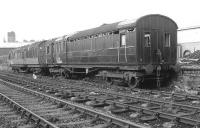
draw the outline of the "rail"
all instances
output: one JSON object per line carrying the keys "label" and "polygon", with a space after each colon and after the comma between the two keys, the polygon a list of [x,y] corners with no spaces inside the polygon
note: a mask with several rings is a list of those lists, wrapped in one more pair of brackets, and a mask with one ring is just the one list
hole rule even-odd
{"label": "rail", "polygon": [[35,118],[36,119],[35,122],[37,122],[38,126],[40,124],[45,128],[60,128],[56,126],[50,122],[41,117],[33,112],[24,107],[13,100],[5,95],[1,93],[0,92],[0,97],[5,101],[9,103],[9,104],[13,106],[13,108],[17,109],[17,111],[21,111],[21,114],[26,115],[27,113],[27,118],[29,118],[28,120]]}
{"label": "rail", "polygon": [[[131,128],[133,127],[134,128],[136,127],[139,128],[150,128],[147,126],[139,124],[129,121],[117,118],[110,115],[108,115],[104,113],[100,112],[84,107],[77,104],[72,103],[64,100],[53,97],[36,91],[26,88],[20,86],[3,80],[1,78],[0,81],[8,84],[11,86],[12,86],[23,89],[24,90],[32,93],[38,95],[47,99],[49,99],[57,103],[61,103],[71,107],[72,108],[77,108],[75,109],[79,110],[83,112],[86,112],[92,116],[96,115],[94,116],[98,118],[99,118],[107,122],[108,120],[110,124],[111,123],[124,127]],[[58,128],[56,127],[51,127],[54,128]],[[37,116],[34,114],[33,114],[33,115]]]}

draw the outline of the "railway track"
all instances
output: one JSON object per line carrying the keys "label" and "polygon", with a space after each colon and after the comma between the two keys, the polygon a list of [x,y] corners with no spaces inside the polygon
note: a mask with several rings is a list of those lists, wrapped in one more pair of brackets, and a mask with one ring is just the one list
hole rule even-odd
{"label": "railway track", "polygon": [[[31,121],[39,125],[41,125],[40,122],[44,122],[42,123],[42,127],[46,127],[45,128],[49,127],[56,128],[60,127],[61,128],[68,127],[79,128],[77,127],[83,128],[81,127],[89,128],[87,127],[94,128],[118,128],[122,127],[133,128],[140,128],[147,127],[147,126],[140,124],[120,119],[120,118],[112,116],[101,111],[100,113],[99,111],[83,106],[85,105],[78,105],[74,103],[69,102],[43,93],[31,90],[32,89],[25,88],[21,86],[7,82],[1,80],[0,92],[5,94],[2,94],[3,97],[10,101],[11,99],[16,102],[17,106],[17,111],[24,117],[24,113],[28,118],[28,122]],[[26,114],[28,110],[29,110],[28,114],[26,115]]]}
{"label": "railway track", "polygon": [[0,127],[3,128],[33,128],[34,126],[33,124],[27,123],[27,120],[22,118],[21,117],[19,114],[17,114],[15,110],[6,103],[5,98],[4,99],[2,94],[0,94]]}
{"label": "railway track", "polygon": [[[49,80],[51,79],[45,80],[34,80],[26,77],[27,79],[27,82],[37,83],[39,84],[44,83],[46,86],[51,87],[55,87],[51,89],[54,91],[57,89],[63,88],[67,90],[67,89],[71,90],[70,89],[77,91],[78,90],[87,90],[89,94],[89,92],[96,92],[106,94],[108,93],[114,95],[118,97],[121,96],[121,97],[125,96],[128,98],[132,98],[136,97],[142,100],[146,101],[159,102],[157,103],[165,102],[169,104],[173,104],[176,106],[181,106],[190,107],[186,105],[188,105],[196,107],[200,107],[199,102],[200,96],[198,95],[189,95],[184,93],[180,93],[176,92],[177,93],[172,92],[152,90],[134,89],[128,89],[119,87],[115,87],[115,90],[109,89],[96,88],[88,85],[94,84],[92,83],[91,83],[83,81],[79,82],[69,81],[68,80],[66,84],[66,81],[62,82],[63,81],[55,82],[57,80]],[[25,78],[25,77],[21,77],[21,78]]]}
{"label": "railway track", "polygon": [[[170,125],[184,127],[199,127],[199,122],[198,118],[199,110],[199,106],[194,106],[177,103],[172,102],[172,100],[165,101],[159,100],[154,100],[147,98],[139,96],[142,94],[148,94],[147,91],[143,93],[138,93],[131,96],[118,93],[110,92],[109,91],[110,95],[108,95],[108,91],[104,92],[92,89],[89,90],[85,88],[81,88],[76,86],[70,87],[65,84],[65,87],[60,84],[51,81],[50,85],[47,81],[37,81],[33,82],[29,81],[22,81],[20,82],[12,77],[12,82],[18,82],[22,84],[26,87],[34,89],[38,91],[42,91],[48,94],[70,100],[77,103],[83,103],[91,106],[95,108],[97,107],[101,108],[106,109],[113,114],[117,116],[121,116],[128,120],[146,123],[151,126],[156,127],[160,127],[161,123],[163,128],[164,125]],[[165,98],[173,99],[174,96],[170,97],[166,94]],[[198,101],[199,99],[193,96],[193,101]],[[185,100],[180,98],[177,102]],[[55,87],[51,84],[56,84]],[[157,93],[155,96],[158,97]]]}
{"label": "railway track", "polygon": [[[4,119],[7,120],[6,127],[13,128],[33,128],[37,126],[40,127],[58,128],[50,122],[45,120],[43,117],[39,116],[29,109],[23,106],[18,102],[16,102],[16,98],[19,102],[20,99],[20,97],[27,98],[28,97],[23,97],[19,91],[15,91],[14,93],[14,90],[7,87],[1,84],[0,87],[0,94],[1,102],[3,102],[2,106],[4,106],[4,109],[0,109],[2,110],[2,116],[3,114],[6,118]],[[18,95],[19,97],[17,97],[17,93]],[[11,108],[8,108],[9,106]],[[29,100],[28,98],[27,100]],[[31,104],[30,102],[29,104]],[[7,108],[5,108],[6,106]]]}

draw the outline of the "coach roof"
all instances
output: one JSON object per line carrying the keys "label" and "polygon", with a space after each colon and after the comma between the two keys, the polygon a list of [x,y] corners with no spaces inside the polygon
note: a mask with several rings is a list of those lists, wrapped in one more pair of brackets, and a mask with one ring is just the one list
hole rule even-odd
{"label": "coach roof", "polygon": [[82,31],[80,31],[76,33],[69,37],[69,38],[74,39],[78,38],[83,37],[94,35],[102,33],[117,31],[120,29],[127,27],[134,27],[135,25],[135,20],[130,22],[127,20],[125,21],[123,21],[110,24],[104,24],[98,27]]}
{"label": "coach roof", "polygon": [[100,33],[104,33],[110,31],[116,31],[117,30],[117,26],[119,22],[115,23],[109,24],[104,24],[98,27],[82,31],[80,31],[69,37],[70,39],[81,38],[79,37],[84,37],[92,35],[95,35]]}
{"label": "coach roof", "polygon": [[172,21],[172,22],[176,24],[173,20],[168,17],[158,14],[149,14],[151,15],[146,15],[141,17],[137,19],[131,20],[127,20],[114,23],[108,24],[104,24],[98,27],[86,30],[80,31],[76,33],[71,35],[70,37],[69,35],[69,39],[75,39],[83,37],[91,36],[92,35],[96,35],[102,33],[117,31],[121,29],[129,28],[134,27],[136,27],[138,21],[139,23],[140,19],[142,19],[149,16],[155,16],[167,18],[167,19]]}

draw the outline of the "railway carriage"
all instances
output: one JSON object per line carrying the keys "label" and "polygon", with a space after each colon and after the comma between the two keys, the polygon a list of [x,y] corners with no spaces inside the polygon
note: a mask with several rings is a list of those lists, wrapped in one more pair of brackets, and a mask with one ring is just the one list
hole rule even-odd
{"label": "railway carriage", "polygon": [[17,66],[18,67],[24,69],[26,66],[26,59],[25,55],[27,54],[24,54],[26,50],[26,47],[30,46],[28,45],[12,50],[9,54],[9,62],[11,65],[13,69],[14,70],[18,70]]}
{"label": "railway carriage", "polygon": [[[13,70],[18,71],[22,70],[29,71],[40,70],[41,67],[43,67],[42,64],[42,59],[43,61],[46,54],[46,51],[42,49],[45,49],[44,45],[43,45],[45,41],[40,41],[42,42],[37,42],[30,45],[28,45],[12,50],[9,54],[9,62]],[[43,50],[44,52],[41,51]]]}
{"label": "railway carriage", "polygon": [[[38,50],[36,57],[39,56],[45,59],[39,59],[38,67],[44,67],[53,74],[57,72],[66,76],[70,77],[74,75],[79,76],[87,76],[94,75],[103,77],[105,79],[119,79],[134,86],[145,79],[156,79],[159,86],[160,79],[171,71],[176,64],[177,30],[177,25],[171,18],[161,15],[153,14],[141,17],[135,20],[129,20],[108,24],[104,24],[95,28],[77,32],[73,34],[50,40],[38,44],[42,45],[42,50]],[[41,48],[37,45],[31,45],[39,49]],[[26,64],[31,66],[31,61]]]}

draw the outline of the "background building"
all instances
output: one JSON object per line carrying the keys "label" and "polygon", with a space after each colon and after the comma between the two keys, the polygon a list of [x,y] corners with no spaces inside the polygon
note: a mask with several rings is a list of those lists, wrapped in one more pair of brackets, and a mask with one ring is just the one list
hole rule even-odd
{"label": "background building", "polygon": [[177,54],[179,58],[184,57],[184,55],[195,52],[195,51],[200,50],[200,26],[195,26],[197,27],[191,27],[180,29],[178,32],[178,45],[177,49],[178,53]]}
{"label": "background building", "polygon": [[14,43],[16,42],[9,43],[5,43],[1,42],[3,43],[0,42],[0,56],[4,55],[8,55],[9,51],[22,46],[34,43],[35,42],[25,42],[27,43],[23,42]]}
{"label": "background building", "polygon": [[8,42],[16,42],[15,32],[13,31],[7,33]]}

